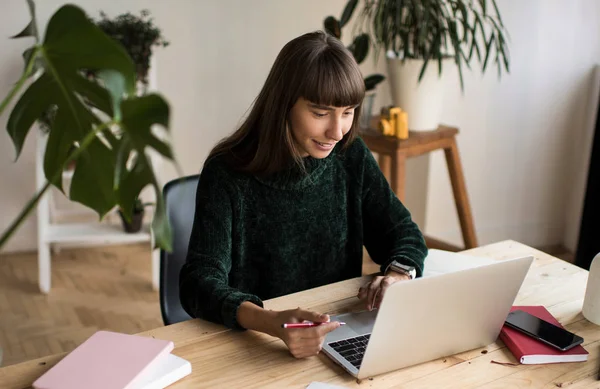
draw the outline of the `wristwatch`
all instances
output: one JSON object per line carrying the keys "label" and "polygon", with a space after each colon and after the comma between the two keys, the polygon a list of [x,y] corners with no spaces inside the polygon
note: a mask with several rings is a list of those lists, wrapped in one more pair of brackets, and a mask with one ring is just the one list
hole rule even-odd
{"label": "wristwatch", "polygon": [[384,274],[385,274],[390,270],[392,270],[398,273],[409,275],[410,279],[414,279],[416,276],[416,271],[415,267],[407,265],[405,265],[395,260],[388,265],[388,266]]}

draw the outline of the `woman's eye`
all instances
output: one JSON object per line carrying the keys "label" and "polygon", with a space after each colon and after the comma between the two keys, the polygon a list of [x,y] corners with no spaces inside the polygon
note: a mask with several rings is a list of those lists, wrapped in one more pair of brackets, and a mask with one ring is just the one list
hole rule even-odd
{"label": "woman's eye", "polygon": [[353,109],[352,111],[348,111],[344,112],[344,115],[348,116],[353,115],[354,111]]}
{"label": "woman's eye", "polygon": [[314,112],[313,113],[316,117],[321,118],[326,116],[326,113],[322,113]]}

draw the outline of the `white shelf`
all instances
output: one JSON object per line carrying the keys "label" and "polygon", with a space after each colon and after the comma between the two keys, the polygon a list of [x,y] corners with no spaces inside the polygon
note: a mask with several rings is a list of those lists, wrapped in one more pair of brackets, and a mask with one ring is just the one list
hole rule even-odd
{"label": "white shelf", "polygon": [[63,179],[69,180],[72,179],[74,173],[74,169],[70,169],[72,170],[64,170],[62,174]]}
{"label": "white shelf", "polygon": [[92,244],[121,244],[143,242],[148,242],[152,239],[149,230],[149,226],[145,226],[140,232],[134,233],[127,233],[120,226],[116,225],[97,223],[75,223],[55,224],[49,225],[44,240],[49,243],[69,243],[86,242]]}

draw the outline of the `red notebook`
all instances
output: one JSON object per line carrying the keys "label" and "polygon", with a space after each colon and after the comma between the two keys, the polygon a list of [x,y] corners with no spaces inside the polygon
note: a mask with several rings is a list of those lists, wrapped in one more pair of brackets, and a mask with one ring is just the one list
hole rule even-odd
{"label": "red notebook", "polygon": [[[579,362],[588,360],[588,352],[580,345],[577,346],[567,351],[561,351],[505,325],[501,328],[500,338],[521,364],[540,364],[566,362]],[[513,306],[510,311],[519,310],[527,312],[537,317],[562,328],[560,324],[544,306]]]}

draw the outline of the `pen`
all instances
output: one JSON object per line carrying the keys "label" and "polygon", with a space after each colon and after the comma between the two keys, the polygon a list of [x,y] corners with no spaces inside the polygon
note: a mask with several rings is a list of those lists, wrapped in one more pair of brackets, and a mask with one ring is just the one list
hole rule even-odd
{"label": "pen", "polygon": [[[308,328],[317,326],[328,323],[326,322],[320,322],[316,323],[310,322],[306,322],[304,323],[286,323],[282,324],[282,328],[287,328],[291,329],[292,328]],[[347,324],[344,322],[339,322],[341,326]]]}

